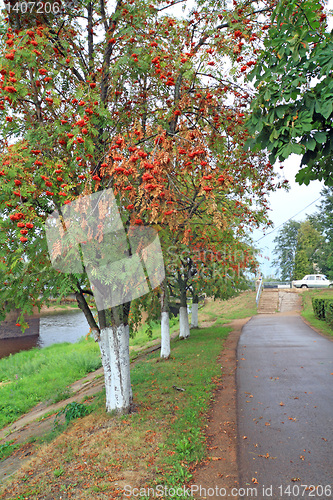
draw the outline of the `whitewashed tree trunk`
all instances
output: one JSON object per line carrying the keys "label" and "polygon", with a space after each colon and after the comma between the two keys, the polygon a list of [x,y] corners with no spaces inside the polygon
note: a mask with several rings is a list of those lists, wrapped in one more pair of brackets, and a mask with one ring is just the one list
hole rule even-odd
{"label": "whitewashed tree trunk", "polygon": [[165,311],[162,311],[161,316],[161,350],[160,357],[164,359],[168,359],[170,356],[170,338],[169,317],[169,312]]}
{"label": "whitewashed tree trunk", "polygon": [[198,328],[198,304],[199,303],[195,302],[193,304],[192,302],[191,315],[191,327]]}
{"label": "whitewashed tree trunk", "polygon": [[102,365],[104,370],[104,376],[106,395],[106,409],[110,408],[110,402],[111,380],[111,372],[110,355],[109,344],[108,331],[108,327],[101,330],[98,342],[100,348]]}
{"label": "whitewashed tree trunk", "polygon": [[184,339],[189,337],[190,335],[190,330],[189,326],[188,313],[187,306],[181,306],[179,310],[180,331],[179,338],[180,338]]}
{"label": "whitewashed tree trunk", "polygon": [[170,356],[170,338],[169,315],[169,304],[167,290],[167,284],[166,279],[160,284],[161,294],[160,298],[161,308],[161,348],[160,357],[163,359],[168,359]]}
{"label": "whitewashed tree trunk", "polygon": [[132,402],[132,391],[130,377],[129,335],[129,325],[120,324],[119,326],[107,327],[101,330],[99,343],[104,371],[105,378],[106,400],[106,409],[108,412],[115,411],[118,413],[129,413]]}

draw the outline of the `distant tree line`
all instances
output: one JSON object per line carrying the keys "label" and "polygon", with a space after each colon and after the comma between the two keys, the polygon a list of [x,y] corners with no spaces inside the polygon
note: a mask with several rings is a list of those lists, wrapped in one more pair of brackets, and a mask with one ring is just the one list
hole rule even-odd
{"label": "distant tree line", "polygon": [[291,220],[285,223],[274,240],[275,248],[273,252],[277,257],[272,263],[277,269],[282,280],[288,280],[301,279],[305,274],[320,273],[326,275],[329,279],[333,279],[333,187],[326,187],[321,191],[322,199],[318,208],[318,212],[313,215],[309,216],[303,221],[299,222]]}

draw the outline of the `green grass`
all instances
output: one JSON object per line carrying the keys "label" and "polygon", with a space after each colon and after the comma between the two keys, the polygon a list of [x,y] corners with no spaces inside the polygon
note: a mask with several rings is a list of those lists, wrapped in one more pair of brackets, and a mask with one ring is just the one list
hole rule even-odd
{"label": "green grass", "polygon": [[[71,396],[71,392],[68,386],[101,366],[100,353],[98,346],[92,339],[78,341],[76,344],[65,343],[57,344],[41,349],[36,348],[0,359],[0,429],[13,422],[40,402],[44,401],[59,402]],[[200,317],[206,321],[216,321],[216,324],[223,324],[237,317],[246,317],[256,313],[254,298],[254,292],[244,292],[239,296],[227,301],[210,301],[200,309]],[[130,345],[136,348],[144,346],[147,342],[159,339],[160,335],[160,323],[155,321],[152,325],[152,334],[148,339],[146,331],[147,325],[140,327],[134,338],[130,338]],[[179,328],[178,318],[171,317],[170,324],[171,334]],[[137,355],[134,351],[131,356],[132,361]]]}
{"label": "green grass", "polygon": [[1,443],[0,446],[0,461],[2,461],[4,460],[13,453],[13,451],[20,447],[20,445],[19,444],[15,444],[14,441],[7,441],[9,442]]}
{"label": "green grass", "polygon": [[[210,328],[192,330],[190,338],[186,341],[176,341],[172,346],[172,360],[168,363],[162,363],[157,366],[153,363],[159,355],[155,353],[150,358],[152,362],[147,366],[139,365],[133,374],[134,392],[138,400],[144,401],[152,409],[147,412],[147,420],[164,423],[174,416],[174,420],[166,433],[164,442],[160,444],[159,464],[157,468],[159,473],[155,483],[173,486],[182,485],[191,478],[190,464],[203,458],[206,452],[206,448],[202,429],[207,411],[215,385],[214,380],[221,375],[221,367],[214,361],[220,353],[224,341],[231,329],[224,327],[212,327]],[[174,389],[174,386],[186,389],[180,392]],[[163,404],[158,400],[163,397]],[[170,450],[175,453],[169,455]]]}
{"label": "green grass", "polygon": [[83,377],[88,373],[97,370],[101,365],[99,346],[91,340],[83,340],[75,344],[66,343],[53,345],[42,349],[35,348],[27,351],[23,351],[0,360],[0,380],[1,384],[0,399],[0,429],[14,421],[41,401],[51,400],[57,402],[70,396],[70,392],[67,386],[77,380]]}
{"label": "green grass", "polygon": [[[192,330],[189,339],[183,341],[176,339],[172,341],[172,355],[168,361],[160,361],[158,352],[152,353],[132,368],[131,377],[136,410],[128,415],[111,417],[105,413],[103,393],[99,394],[93,410],[88,416],[75,421],[43,449],[41,458],[37,459],[31,472],[27,471],[21,479],[0,492],[1,498],[17,498],[19,494],[26,498],[38,498],[41,493],[44,497],[60,493],[62,486],[74,499],[77,493],[83,499],[93,498],[96,492],[107,491],[110,498],[122,497],[122,493],[113,490],[114,484],[108,477],[138,470],[145,474],[149,473],[149,486],[162,485],[170,487],[180,487],[191,478],[191,465],[206,456],[207,450],[203,430],[206,420],[206,413],[212,400],[214,386],[221,374],[221,368],[217,360],[230,329],[224,326]],[[178,392],[175,387],[185,389]],[[15,487],[15,497],[11,487]]]}
{"label": "green grass", "polygon": [[[44,401],[59,402],[72,396],[71,391],[68,386],[88,373],[97,370],[101,365],[99,345],[91,339],[84,339],[74,344],[67,343],[57,344],[41,349],[35,348],[0,359],[0,382],[1,386],[0,397],[0,429],[13,422],[40,402]],[[148,339],[146,331],[146,326],[142,326],[130,341],[131,346],[139,347],[145,345],[150,340],[157,340],[160,336],[160,327],[159,323],[153,323],[152,336]],[[178,320],[171,318],[171,333],[177,328]],[[135,359],[135,352],[130,358]]]}
{"label": "green grass", "polygon": [[255,301],[256,293],[253,291],[246,291],[241,293],[237,296],[225,301],[217,300],[216,301],[209,299],[201,311],[201,321],[216,321],[216,324],[225,324],[235,319],[241,319],[252,316],[257,314],[257,310]]}
{"label": "green grass", "polygon": [[333,336],[333,331],[330,327],[325,321],[317,319],[314,314],[312,306],[312,297],[333,298],[333,291],[329,289],[325,290],[313,289],[303,290],[302,297],[302,301],[303,309],[301,314],[313,327],[318,329],[323,333],[328,335]]}
{"label": "green grass", "polygon": [[[134,336],[130,338],[130,346],[137,347],[141,347],[147,344],[147,342],[156,340],[160,339],[161,331],[160,321],[154,321],[151,323],[152,329],[150,334],[147,333],[147,325],[142,325],[134,335]],[[170,318],[170,334],[177,329],[179,325],[179,320],[171,315]]]}

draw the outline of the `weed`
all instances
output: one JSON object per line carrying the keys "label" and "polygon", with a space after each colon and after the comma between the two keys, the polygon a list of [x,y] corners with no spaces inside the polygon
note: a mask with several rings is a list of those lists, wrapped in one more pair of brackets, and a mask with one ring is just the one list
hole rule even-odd
{"label": "weed", "polygon": [[64,400],[70,398],[73,394],[71,389],[69,388],[71,387],[67,387],[64,389],[59,391],[52,399],[52,403],[56,403]]}
{"label": "weed", "polygon": [[54,476],[58,478],[59,477],[64,474],[65,471],[64,470],[61,466],[60,468],[55,469],[53,472]]}
{"label": "weed", "polygon": [[188,483],[192,477],[192,474],[191,474],[186,466],[178,462],[177,461],[174,465],[172,472],[169,476],[167,481],[168,485],[175,486],[179,486]]}
{"label": "weed", "polygon": [[176,450],[178,453],[181,459],[189,459],[191,455],[194,448],[194,444],[188,439],[190,438],[182,437],[176,444]]}
{"label": "weed", "polygon": [[66,416],[65,417],[66,424],[69,424],[72,420],[86,416],[89,412],[89,410],[84,404],[75,402],[72,402],[67,405],[57,413],[54,423],[55,426],[58,425],[58,418],[62,415]]}

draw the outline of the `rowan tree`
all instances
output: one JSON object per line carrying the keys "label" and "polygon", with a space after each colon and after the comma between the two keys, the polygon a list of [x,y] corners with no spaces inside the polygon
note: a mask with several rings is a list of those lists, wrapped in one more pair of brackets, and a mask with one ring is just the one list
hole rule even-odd
{"label": "rowan tree", "polygon": [[[267,28],[260,16],[270,11],[270,2],[234,2],[232,9],[228,3],[220,2],[218,11],[213,1],[198,2],[184,20],[180,20],[168,14],[168,9],[179,2],[154,2],[148,5],[138,0],[113,2],[82,2],[72,11],[64,5],[60,16],[57,12],[34,15],[11,11],[3,20],[5,28],[0,41],[0,120],[2,129],[0,210],[1,214],[2,294],[7,310],[15,304],[29,314],[33,304],[40,305],[53,297],[62,297],[73,291],[100,345],[105,375],[107,411],[129,412],[132,402],[128,348],[130,301],[98,312],[98,320],[93,315],[94,293],[84,265],[80,273],[67,258],[68,267],[60,272],[51,265],[44,230],[49,215],[66,213],[66,205],[74,206],[112,189],[123,227],[132,232],[149,225],[157,231],[167,230],[179,234],[181,244],[189,244],[192,227],[200,221],[209,221],[222,231],[232,226],[235,238],[244,234],[246,228],[266,222],[267,192],[275,188],[272,166],[263,153],[252,153],[243,149],[248,133],[244,123],[250,99],[248,91],[242,88],[242,75],[256,63],[252,58],[263,29]],[[95,243],[103,241],[105,227],[109,223],[103,203],[95,204],[99,222],[80,247],[83,253],[89,244],[88,263],[93,265],[97,255]],[[50,256],[55,260],[63,257],[64,242],[55,241]],[[110,274],[105,277],[98,273],[105,289],[110,285]],[[89,221],[83,217],[79,231],[84,231]],[[123,242],[122,252],[136,252]]]}
{"label": "rowan tree", "polygon": [[185,245],[177,244],[177,238],[165,253],[166,273],[170,290],[170,296],[180,304],[180,338],[188,338],[190,334],[190,329],[187,312],[187,299],[192,296],[194,304],[198,304],[198,297],[203,294],[214,299],[219,298],[224,300],[233,296],[245,287],[248,287],[248,282],[245,276],[245,272],[254,272],[255,266],[254,250],[246,243],[233,236],[232,225],[226,230],[220,230],[207,221],[205,225],[205,232],[203,233],[201,224],[192,227],[189,242]]}

